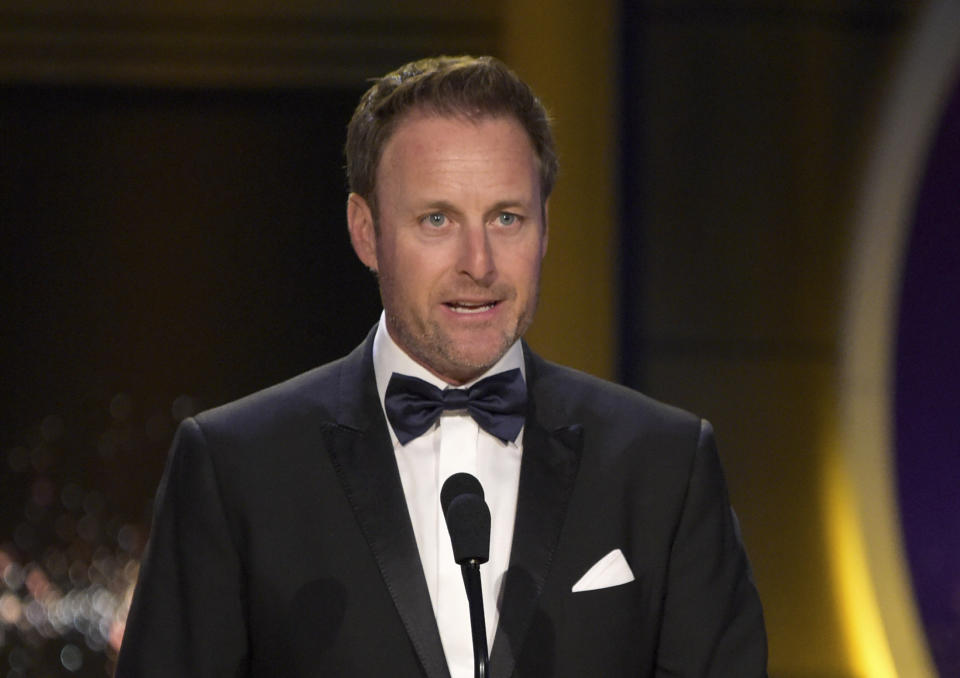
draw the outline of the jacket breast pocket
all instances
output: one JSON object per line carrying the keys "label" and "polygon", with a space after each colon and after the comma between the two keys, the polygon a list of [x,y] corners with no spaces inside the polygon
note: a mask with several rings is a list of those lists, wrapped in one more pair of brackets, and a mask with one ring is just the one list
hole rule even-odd
{"label": "jacket breast pocket", "polygon": [[644,589],[638,580],[600,589],[568,593],[564,602],[562,622],[559,626],[557,641],[557,676],[576,676],[593,675],[600,676],[645,675],[652,643],[650,626],[646,617],[648,607],[644,602]]}
{"label": "jacket breast pocket", "polygon": [[578,627],[583,631],[587,631],[591,635],[613,633],[625,625],[629,626],[635,618],[639,618],[641,588],[637,580],[626,583],[602,588],[570,593],[566,601],[564,618],[566,623]]}

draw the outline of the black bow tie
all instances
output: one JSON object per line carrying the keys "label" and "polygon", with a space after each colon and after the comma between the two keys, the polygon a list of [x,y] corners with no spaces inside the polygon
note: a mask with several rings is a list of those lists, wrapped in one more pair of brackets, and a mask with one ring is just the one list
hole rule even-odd
{"label": "black bow tie", "polygon": [[483,379],[466,389],[440,389],[418,378],[395,373],[391,376],[385,395],[385,408],[388,419],[399,441],[404,445],[422,434],[434,424],[444,410],[466,410],[482,429],[504,442],[514,441],[523,426],[526,400],[526,388],[520,369],[516,368]]}

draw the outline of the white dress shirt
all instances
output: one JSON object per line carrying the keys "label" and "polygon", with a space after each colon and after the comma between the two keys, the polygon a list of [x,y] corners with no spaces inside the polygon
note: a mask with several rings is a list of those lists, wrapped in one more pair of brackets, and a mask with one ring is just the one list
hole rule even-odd
{"label": "white dress shirt", "polygon": [[[481,429],[465,411],[443,412],[437,423],[421,436],[402,446],[388,422],[405,497],[445,655],[452,678],[473,678],[474,660],[468,605],[460,567],[454,560],[451,544],[440,505],[440,490],[444,481],[453,473],[466,472],[480,479],[491,514],[490,560],[480,566],[488,651],[493,642],[499,616],[498,604],[503,576],[509,563],[518,492],[523,432],[512,442],[504,443]],[[441,389],[450,386],[409,357],[393,340],[387,331],[385,318],[382,314],[373,347],[373,359],[378,391],[382,407],[390,377],[395,372],[419,378]],[[522,349],[519,340],[483,377],[516,368],[524,372]]]}

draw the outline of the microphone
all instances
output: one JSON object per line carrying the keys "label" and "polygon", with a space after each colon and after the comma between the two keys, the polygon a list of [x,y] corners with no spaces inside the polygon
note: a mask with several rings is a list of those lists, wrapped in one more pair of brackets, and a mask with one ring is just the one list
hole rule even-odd
{"label": "microphone", "polygon": [[456,473],[447,478],[441,489],[441,504],[451,540],[455,561],[462,566],[469,560],[475,560],[479,564],[487,562],[489,555],[490,523],[490,512],[484,500],[484,492],[478,479],[467,473]]}
{"label": "microphone", "polygon": [[447,478],[441,489],[441,504],[450,537],[455,560],[461,567],[469,607],[475,662],[475,678],[485,678],[489,675],[487,643],[479,566],[489,559],[490,524],[491,520],[481,484],[474,476],[466,473],[456,473]]}

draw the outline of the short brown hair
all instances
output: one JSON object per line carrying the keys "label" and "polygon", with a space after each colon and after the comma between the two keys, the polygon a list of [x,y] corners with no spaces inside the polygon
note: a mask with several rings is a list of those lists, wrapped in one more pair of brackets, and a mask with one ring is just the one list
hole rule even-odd
{"label": "short brown hair", "polygon": [[492,57],[443,56],[411,62],[377,80],[362,97],[349,123],[345,150],[349,190],[365,198],[376,216],[375,194],[377,169],[383,149],[401,119],[412,110],[420,110],[430,114],[463,116],[474,118],[512,116],[523,126],[529,137],[537,157],[540,175],[541,202],[545,203],[554,186],[558,165],[549,116],[541,103],[531,89],[500,61]]}

